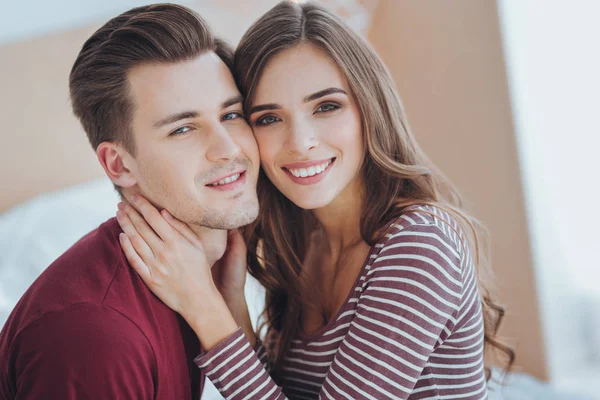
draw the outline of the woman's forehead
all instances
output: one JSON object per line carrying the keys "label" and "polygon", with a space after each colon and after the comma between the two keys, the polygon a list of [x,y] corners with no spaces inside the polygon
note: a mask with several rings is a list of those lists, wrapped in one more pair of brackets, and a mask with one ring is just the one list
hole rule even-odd
{"label": "woman's forehead", "polygon": [[348,84],[340,68],[325,52],[311,45],[302,44],[283,51],[272,58],[267,64],[260,78],[254,98],[254,104],[266,102],[281,102],[294,99],[300,101],[311,94],[330,87],[338,87],[348,92]]}

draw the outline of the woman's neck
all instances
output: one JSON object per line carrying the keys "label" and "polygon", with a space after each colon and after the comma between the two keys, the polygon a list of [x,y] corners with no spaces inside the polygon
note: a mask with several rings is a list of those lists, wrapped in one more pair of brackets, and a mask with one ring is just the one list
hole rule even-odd
{"label": "woman's neck", "polygon": [[313,214],[317,221],[322,234],[321,237],[323,241],[322,245],[327,246],[330,253],[336,259],[346,249],[355,245],[363,241],[360,231],[360,227],[364,194],[359,184],[355,181],[346,187],[331,203],[324,207],[313,210]]}

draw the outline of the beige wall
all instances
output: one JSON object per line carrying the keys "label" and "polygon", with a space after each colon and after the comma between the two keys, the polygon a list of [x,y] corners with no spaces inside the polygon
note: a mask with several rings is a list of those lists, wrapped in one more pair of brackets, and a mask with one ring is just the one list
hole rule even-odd
{"label": "beige wall", "polygon": [[468,207],[489,229],[492,239],[493,267],[496,275],[499,296],[508,312],[500,333],[517,345],[517,367],[540,378],[547,378],[544,352],[524,207],[515,140],[502,52],[496,4],[492,1],[470,0],[450,1],[440,0],[412,1],[381,0],[375,16],[369,38],[388,66],[395,79],[413,131],[427,154],[453,181],[467,200]]}
{"label": "beige wall", "polygon": [[0,120],[2,124],[2,156],[0,162],[0,180],[1,184],[0,211],[36,194],[101,176],[102,171],[78,123],[71,113],[68,96],[68,72],[85,38],[91,34],[92,29],[83,29],[36,39],[28,42],[9,45],[0,48],[1,65],[0,84],[3,93],[0,97]]}
{"label": "beige wall", "polygon": [[[509,312],[501,332],[518,343],[518,363],[525,372],[544,378],[546,373],[519,174],[495,5],[493,1],[470,0],[451,1],[437,0],[404,1],[380,0],[369,37],[388,65],[397,82],[413,129],[427,153],[458,186],[467,199],[471,210],[487,224],[493,237],[494,265],[501,297]],[[68,100],[67,83],[69,70],[83,42],[99,24],[90,27],[0,47],[0,120],[2,124],[2,156],[0,160],[0,211],[42,192],[60,188],[104,175],[84,134],[71,112]],[[209,11],[201,6],[196,7],[217,30],[234,42],[248,25],[274,1],[268,0],[252,1],[252,7],[244,1],[241,9],[237,0],[220,2],[222,9]]]}

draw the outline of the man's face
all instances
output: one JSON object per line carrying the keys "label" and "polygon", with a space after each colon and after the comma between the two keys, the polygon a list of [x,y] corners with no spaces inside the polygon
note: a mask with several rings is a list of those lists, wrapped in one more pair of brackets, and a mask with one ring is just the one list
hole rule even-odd
{"label": "man's face", "polygon": [[192,60],[171,64],[149,64],[136,67],[128,75],[131,99],[134,105],[132,127],[136,148],[135,158],[130,161],[129,169],[137,181],[138,190],[159,208],[165,208],[177,218],[189,224],[216,229],[230,229],[250,223],[258,216],[258,205],[256,187],[259,164],[258,149],[252,132],[242,115],[242,100],[229,69],[215,53],[208,52]]}

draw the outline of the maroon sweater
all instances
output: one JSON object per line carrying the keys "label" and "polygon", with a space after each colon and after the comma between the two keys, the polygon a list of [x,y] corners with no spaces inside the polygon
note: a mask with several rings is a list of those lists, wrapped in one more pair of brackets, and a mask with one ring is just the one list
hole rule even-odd
{"label": "maroon sweater", "polygon": [[157,299],[128,264],[119,244],[118,235],[121,231],[116,219],[111,219],[83,238],[57,260],[37,279],[20,300],[0,333],[0,400],[41,399],[199,399],[203,380],[192,360],[200,350],[196,336],[183,319]]}

